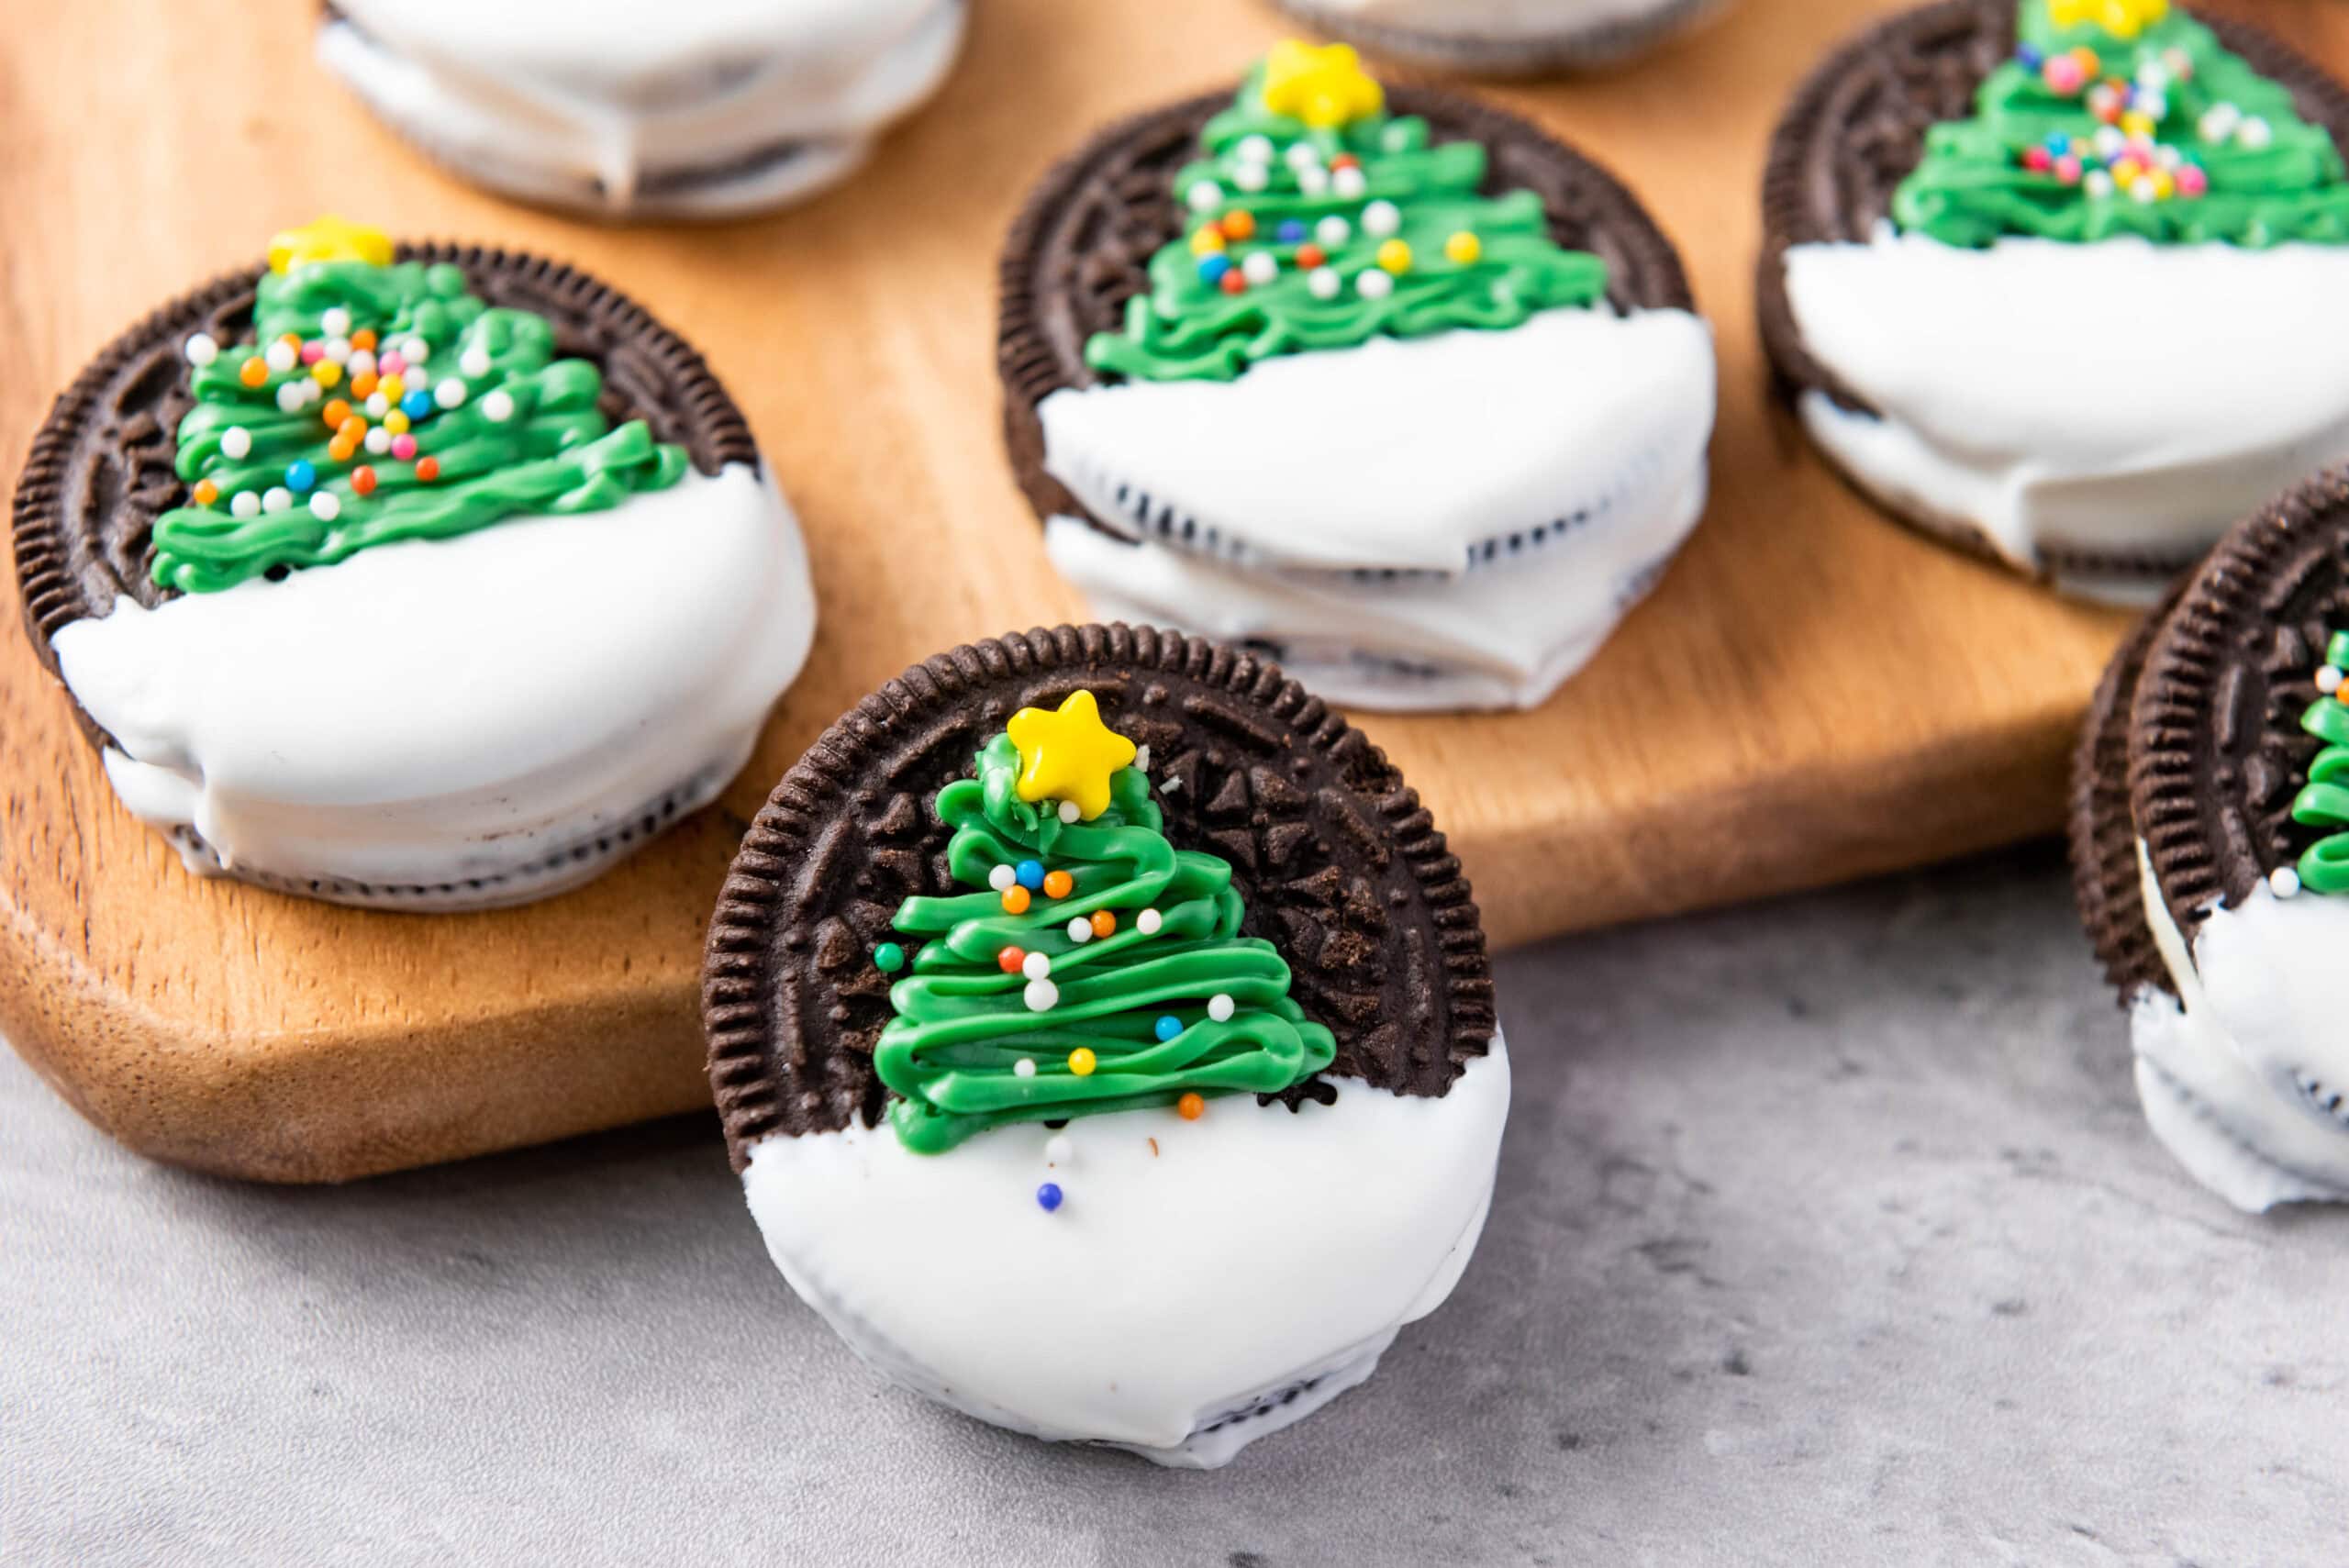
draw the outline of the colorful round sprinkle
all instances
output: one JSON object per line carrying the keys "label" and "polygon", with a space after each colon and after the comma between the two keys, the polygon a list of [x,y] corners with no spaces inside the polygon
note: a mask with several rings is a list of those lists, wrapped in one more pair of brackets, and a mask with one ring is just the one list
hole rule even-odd
{"label": "colorful round sprinkle", "polygon": [[1057,1005],[1059,995],[1057,986],[1049,979],[1029,981],[1023,991],[1023,1000],[1028,1009],[1037,1012],[1048,1011]]}
{"label": "colorful round sprinkle", "polygon": [[1210,1019],[1217,1022],[1227,1022],[1233,1017],[1236,1010],[1235,1001],[1229,994],[1219,993],[1210,997],[1207,1010]]}
{"label": "colorful round sprinkle", "polygon": [[198,506],[210,506],[217,500],[218,494],[217,485],[209,477],[199,480],[193,488],[192,496]]}
{"label": "colorful round sprinkle", "polygon": [[411,434],[399,433],[395,435],[391,442],[391,455],[401,461],[409,461],[415,457],[417,448],[417,441]]}
{"label": "colorful round sprinkle", "polygon": [[1049,1165],[1058,1166],[1072,1163],[1074,1159],[1074,1148],[1072,1140],[1064,1133],[1056,1133],[1048,1139],[1044,1148],[1044,1157]]}
{"label": "colorful round sprinkle", "polygon": [[1013,1065],[1014,1075],[1020,1078],[1033,1078],[1038,1069],[1032,1057],[1022,1057],[1016,1060]]}
{"label": "colorful round sprinkle", "polygon": [[1275,237],[1280,242],[1292,245],[1300,243],[1306,239],[1310,231],[1308,228],[1302,220],[1293,218],[1284,220],[1276,227]]}
{"label": "colorful round sprinkle", "polygon": [[1182,1032],[1183,1025],[1177,1018],[1172,1015],[1163,1015],[1155,1022],[1153,1030],[1156,1040],[1162,1042],[1171,1041]]}
{"label": "colorful round sprinkle", "polygon": [[1018,862],[1015,868],[1016,880],[1021,887],[1033,891],[1045,888],[1047,884],[1046,873],[1041,861],[1030,859]]}
{"label": "colorful round sprinkle", "polygon": [[238,426],[225,429],[220,439],[220,449],[223,454],[232,460],[241,460],[250,455],[252,445],[250,432],[245,427]]}
{"label": "colorful round sprinkle", "polygon": [[[1059,819],[1063,825],[1073,824],[1079,820],[1082,815],[1081,809],[1074,800],[1064,800],[1059,803],[1057,814]],[[1229,288],[1226,292],[1238,292]]]}
{"label": "colorful round sprinkle", "polygon": [[1376,237],[1391,236],[1399,229],[1401,218],[1399,210],[1393,202],[1382,199],[1368,204],[1362,213],[1362,227],[1364,233]]}
{"label": "colorful round sprinkle", "polygon": [[1162,929],[1163,916],[1156,908],[1145,908],[1137,916],[1136,928],[1142,936],[1153,936]]}
{"label": "colorful round sprinkle", "polygon": [[1480,238],[1473,232],[1464,230],[1454,232],[1445,241],[1444,253],[1448,260],[1462,265],[1473,264],[1480,259],[1482,250]]}
{"label": "colorful round sprinkle", "polygon": [[1117,928],[1117,921],[1114,913],[1107,909],[1094,911],[1090,917],[1091,933],[1097,938],[1107,938],[1114,934]]}
{"label": "colorful round sprinkle", "polygon": [[[369,495],[376,489],[378,482],[376,471],[371,466],[362,464],[354,468],[350,474],[350,482],[355,494],[362,497]],[[380,432],[370,432],[371,445],[373,436]]]}
{"label": "colorful round sprinkle", "polygon": [[317,478],[315,466],[306,460],[296,460],[287,465],[284,471],[284,479],[287,488],[297,493],[306,492],[314,487]]}
{"label": "colorful round sprinkle", "polygon": [[896,942],[882,942],[874,949],[873,957],[876,968],[885,973],[895,973],[903,968],[906,961],[906,956],[902,947]]}
{"label": "colorful round sprinkle", "polygon": [[1002,906],[1006,912],[1016,916],[1027,913],[1030,905],[1030,895],[1027,886],[1016,885],[1001,894]]}
{"label": "colorful round sprinkle", "polygon": [[191,364],[200,367],[210,365],[217,358],[220,350],[217,341],[208,333],[197,332],[187,339],[184,346],[184,356]]}
{"label": "colorful round sprinkle", "polygon": [[258,388],[267,381],[270,373],[269,366],[262,356],[248,357],[239,366],[239,376],[241,384],[249,388]]}
{"label": "colorful round sprinkle", "polygon": [[1026,954],[1019,965],[1020,971],[1026,978],[1032,980],[1049,978],[1052,967],[1051,956],[1041,951],[1032,951]]}
{"label": "colorful round sprinkle", "polygon": [[333,521],[340,516],[340,501],[333,492],[327,490],[319,490],[311,495],[308,504],[308,508],[315,517],[322,521]]}
{"label": "colorful round sprinkle", "polygon": [[1025,962],[1028,956],[1026,951],[1015,944],[1008,944],[998,950],[996,960],[999,969],[1006,974],[1023,973]]}
{"label": "colorful round sprinkle", "polygon": [[1067,870],[1056,870],[1042,874],[1041,881],[1041,889],[1049,898],[1059,899],[1067,897],[1074,888],[1074,877]]}
{"label": "colorful round sprinkle", "polygon": [[230,512],[233,517],[242,519],[249,519],[260,514],[262,507],[262,497],[254,491],[247,490],[237,493],[231,499]]}
{"label": "colorful round sprinkle", "polygon": [[990,887],[998,893],[1006,891],[1018,882],[1016,867],[1008,863],[999,863],[991,869],[988,878]]}
{"label": "colorful round sprinkle", "polygon": [[1047,1182],[1041,1184],[1036,1191],[1036,1200],[1041,1209],[1048,1213],[1056,1211],[1063,1203],[1063,1194],[1062,1189],[1056,1183]]}
{"label": "colorful round sprinkle", "polygon": [[483,417],[494,423],[502,423],[511,418],[516,411],[516,406],[511,394],[503,388],[496,388],[484,396],[479,406]]}
{"label": "colorful round sprinkle", "polygon": [[1178,1097],[1175,1107],[1179,1116],[1187,1120],[1197,1120],[1203,1114],[1206,1106],[1203,1096],[1196,1091],[1186,1091]]}
{"label": "colorful round sprinkle", "polygon": [[1097,1069],[1097,1059],[1095,1051],[1090,1048],[1079,1046],[1070,1052],[1067,1059],[1068,1069],[1074,1075],[1081,1077],[1089,1076]]}
{"label": "colorful round sprinkle", "polygon": [[438,457],[427,456],[416,461],[414,471],[418,481],[429,483],[438,479],[440,473],[440,464]]}
{"label": "colorful round sprinkle", "polygon": [[1081,946],[1091,940],[1095,933],[1089,921],[1084,916],[1070,918],[1065,928],[1066,934],[1071,941]]}
{"label": "colorful round sprinkle", "polygon": [[2297,895],[2301,889],[2301,882],[2295,868],[2285,866],[2277,868],[2270,873],[2268,880],[2271,890],[2278,898],[2288,898]]}

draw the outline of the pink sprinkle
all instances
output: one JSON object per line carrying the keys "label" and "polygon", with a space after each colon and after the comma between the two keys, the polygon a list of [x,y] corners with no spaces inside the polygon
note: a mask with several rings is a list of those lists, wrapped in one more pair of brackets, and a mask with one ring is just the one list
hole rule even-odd
{"label": "pink sprinkle", "polygon": [[300,361],[305,364],[317,364],[324,356],[324,345],[321,340],[312,339],[303,343],[299,352]]}
{"label": "pink sprinkle", "polygon": [[2180,195],[2188,196],[2198,196],[2206,193],[2208,188],[2208,175],[2201,167],[2190,164],[2179,169],[2176,177],[2176,186]]}
{"label": "pink sprinkle", "polygon": [[2080,159],[2076,155],[2067,154],[2055,161],[2054,171],[2060,182],[2067,185],[2079,183],[2084,174]]}
{"label": "pink sprinkle", "polygon": [[404,433],[394,438],[391,446],[392,456],[402,461],[411,460],[416,454],[417,447],[415,436]]}
{"label": "pink sprinkle", "polygon": [[2080,61],[2075,56],[2065,53],[2048,57],[2043,67],[2043,78],[2052,92],[2067,96],[2076,93],[2086,84],[2087,73]]}
{"label": "pink sprinkle", "polygon": [[406,362],[403,355],[395,350],[384,352],[378,356],[376,367],[380,375],[400,375],[406,369]]}
{"label": "pink sprinkle", "polygon": [[2045,172],[2052,169],[2054,161],[2047,149],[2042,146],[2033,146],[2027,149],[2023,155],[2023,165],[2027,170],[2036,172]]}

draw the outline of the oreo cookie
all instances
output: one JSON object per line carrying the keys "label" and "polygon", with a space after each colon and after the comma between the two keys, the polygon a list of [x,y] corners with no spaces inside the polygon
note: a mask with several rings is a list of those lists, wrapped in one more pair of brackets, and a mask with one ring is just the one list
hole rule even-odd
{"label": "oreo cookie", "polygon": [[[2029,0],[1944,0],[1891,17],[1851,39],[1817,67],[1790,100],[1772,140],[1762,194],[1765,235],[1757,274],[1758,323],[1778,388],[1828,462],[1888,512],[1962,547],[2090,597],[2149,604],[2235,519],[2328,459],[2349,458],[2349,395],[2325,370],[2349,344],[2349,93],[2306,58],[2254,29],[2147,0],[2099,9]],[[2159,317],[2163,330],[2077,353],[2074,302],[2088,296],[2120,318]],[[2263,410],[2256,419],[2230,413],[2239,398]]]}
{"label": "oreo cookie", "polygon": [[2349,1195],[2349,1059],[2332,1015],[2330,942],[2349,929],[2349,794],[2335,782],[2349,766],[2349,706],[2339,701],[2349,634],[2349,471],[2318,476],[2240,525],[2118,654],[2097,692],[2076,753],[2070,836],[2078,906],[2099,959],[2129,1013],[2140,1093],[2155,1131],[2199,1179],[2244,1208]]}
{"label": "oreo cookie", "polygon": [[553,261],[473,245],[403,244],[336,218],[278,237],[270,263],[228,274],[155,311],[108,346],[60,397],[36,437],[13,500],[14,553],[27,629],[41,662],[64,686],[123,803],[171,838],[191,868],[333,901],[406,910],[477,907],[539,897],[584,880],[718,791],[742,763],[773,701],[799,669],[813,632],[813,606],[802,542],[738,409],[692,347],[613,288]]}
{"label": "oreo cookie", "polygon": [[1440,1305],[1472,1250],[1489,1195],[1508,1076],[1476,905],[1430,814],[1376,747],[1270,662],[1190,636],[1119,625],[1056,628],[962,647],[917,664],[841,718],[783,778],[744,840],[710,927],[703,992],[711,1081],[732,1162],[779,1267],[863,1357],[917,1391],[1015,1430],[1130,1447],[1166,1464],[1214,1464],[1364,1378],[1399,1327]]}
{"label": "oreo cookie", "polygon": [[1279,10],[1317,30],[1382,58],[1430,69],[1508,77],[1602,69],[1626,63],[1726,7],[1727,0],[1551,0],[1546,4],[1463,5],[1459,0],[1274,0]]}
{"label": "oreo cookie", "polygon": [[1715,393],[1713,348],[1675,250],[1629,191],[1603,170],[1522,120],[1441,91],[1383,87],[1360,71],[1351,48],[1279,45],[1236,91],[1194,98],[1112,125],[1044,177],[1012,226],[1001,266],[998,356],[1013,474],[1046,526],[1049,553],[1105,618],[1165,620],[1275,657],[1332,701],[1402,709],[1532,706],[1576,670],[1652,585],[1701,513]]}

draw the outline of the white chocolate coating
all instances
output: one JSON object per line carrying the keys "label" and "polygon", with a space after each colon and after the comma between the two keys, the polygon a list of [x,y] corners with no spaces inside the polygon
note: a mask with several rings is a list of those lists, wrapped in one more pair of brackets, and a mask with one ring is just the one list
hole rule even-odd
{"label": "white chocolate coating", "polygon": [[380,117],[418,146],[483,183],[522,199],[617,216],[727,217],[803,198],[842,178],[864,159],[876,134],[933,93],[955,60],[967,17],[967,0],[796,0],[790,5],[720,0],[667,6],[642,0],[345,0],[319,32],[318,55]]}
{"label": "white chocolate coating", "polygon": [[2349,899],[2304,893],[2284,900],[2263,884],[2235,907],[2212,907],[2188,945],[2167,912],[2142,841],[2138,847],[2143,906],[2177,996],[2149,988],[2131,1000],[2131,1023],[2140,1097],[2155,1134],[2199,1182],[2242,1209],[2257,1213],[2285,1201],[2349,1201],[2349,1022],[2339,995],[2340,955],[2349,939]]}
{"label": "white chocolate coating", "polygon": [[1703,503],[1705,454],[1716,401],[1710,328],[1687,311],[1547,311],[1508,331],[1464,331],[1270,359],[1229,383],[1133,382],[1052,393],[1040,404],[1047,468],[1101,523],[1147,545],[1130,550],[1063,518],[1047,535],[1055,563],[1108,616],[1139,616],[1223,638],[1260,640],[1332,701],[1383,707],[1525,706],[1540,703],[1596,650],[1693,527]]}
{"label": "white chocolate coating", "polygon": [[662,802],[677,813],[705,802],[741,767],[773,703],[798,672],[812,639],[815,606],[798,527],[773,484],[750,467],[735,464],[596,513],[508,520],[453,539],[380,545],[338,564],[170,600],[151,611],[123,598],[106,617],[67,623],[51,639],[66,684],[113,740],[106,771],[127,806],[164,832],[200,836],[190,862],[277,884],[351,884],[325,896],[406,908],[473,908],[543,895],[601,870]]}
{"label": "white chocolate coating", "polygon": [[[1505,1045],[1498,1037],[1441,1098],[1402,1096],[1339,1078],[1336,1104],[1289,1110],[1242,1095],[1214,1100],[1196,1123],[1163,1110],[1122,1112],[1069,1122],[1070,1162],[1048,1166],[1043,1126],[996,1129],[941,1155],[908,1153],[889,1127],[765,1140],[751,1147],[744,1191],[772,1254],[794,1289],[877,1369],[918,1392],[983,1419],[1048,1440],[1112,1443],[1170,1465],[1211,1467],[1365,1378],[1397,1329],[1440,1306],[1466,1265],[1488,1207],[1510,1080]],[[1058,1212],[1043,1212],[1033,1195],[1049,1179],[1066,1194]]]}
{"label": "white chocolate coating", "polygon": [[[2349,457],[2349,248],[2292,244],[2261,251],[2218,244],[2158,247],[2132,238],[2082,245],[2012,238],[1976,251],[1886,230],[1866,245],[1797,245],[1786,253],[1787,296],[1809,351],[1884,416],[1852,413],[1816,390],[1803,395],[1799,412],[1812,439],[1848,473],[1891,508],[1975,528],[2018,565],[2039,568],[2042,550],[2162,556],[2187,563],[2233,523],[2316,468]],[[2091,596],[2151,599],[2158,581],[2058,580]]]}

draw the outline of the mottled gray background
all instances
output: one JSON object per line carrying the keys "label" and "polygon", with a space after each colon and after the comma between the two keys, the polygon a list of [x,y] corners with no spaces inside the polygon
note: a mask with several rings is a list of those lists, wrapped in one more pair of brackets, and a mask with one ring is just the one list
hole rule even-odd
{"label": "mottled gray background", "polygon": [[2054,855],[2042,849],[1854,889],[1542,946],[1500,964],[1519,1087],[1485,1244],[1449,1307],[1404,1335],[1372,1384],[1217,1474],[1165,1473],[1117,1454],[1043,1448],[878,1386],[770,1270],[707,1119],[688,1119],[338,1190],[267,1190],[186,1175],[127,1156],[83,1126],[10,1056],[0,1068],[0,1560],[12,1563],[820,1562],[832,1563],[1731,1563],[2337,1564],[2349,1560],[2349,1213],[2243,1218],[2190,1184],[2144,1133],[2128,1081],[2121,1024],[2076,934]]}

